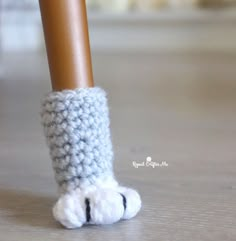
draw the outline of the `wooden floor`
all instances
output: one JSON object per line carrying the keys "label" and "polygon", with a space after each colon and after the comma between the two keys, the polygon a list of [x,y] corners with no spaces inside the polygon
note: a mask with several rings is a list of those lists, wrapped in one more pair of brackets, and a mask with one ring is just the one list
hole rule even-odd
{"label": "wooden floor", "polygon": [[[164,54],[143,54],[95,54],[93,58],[96,83],[108,91],[111,115],[113,139],[116,156],[115,165],[116,175],[122,183],[136,188],[140,191],[143,202],[142,211],[135,219],[104,227],[88,227],[70,231],[62,229],[52,218],[51,208],[57,197],[51,164],[40,124],[39,112],[41,98],[50,88],[45,55],[25,54],[3,56],[5,69],[0,81],[0,240],[5,241],[34,240],[34,241],[125,240],[147,241],[151,240],[170,241],[222,241],[235,240],[236,232],[236,56],[209,54],[176,55]],[[155,163],[165,161],[169,167],[134,167],[133,162],[142,163],[149,155]]]}

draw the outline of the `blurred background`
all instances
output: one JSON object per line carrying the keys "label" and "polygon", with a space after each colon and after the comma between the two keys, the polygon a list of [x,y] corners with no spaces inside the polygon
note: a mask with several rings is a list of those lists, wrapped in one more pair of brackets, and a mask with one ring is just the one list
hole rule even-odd
{"label": "blurred background", "polygon": [[[235,240],[235,232],[236,138],[236,0],[87,0],[95,83],[106,89],[109,98],[113,139],[116,156],[115,168],[117,176],[125,183],[139,189],[144,199],[143,213],[131,224],[131,228],[120,225],[115,233],[138,240],[154,240],[158,237],[162,240],[223,240]],[[28,212],[24,205],[32,200],[20,194],[22,189],[36,195],[40,192],[48,196],[56,190],[50,160],[40,124],[40,101],[45,93],[51,90],[50,81],[38,4],[37,0],[0,0],[0,158],[1,162],[0,175],[1,188],[21,190],[11,194],[0,191],[1,202],[0,208],[8,210],[16,206],[12,200],[22,200],[22,208],[17,209],[17,217],[25,216],[24,220],[42,227],[36,235],[37,229],[33,225],[29,227],[20,222],[16,222],[0,216],[1,222],[0,236],[8,240],[18,240],[18,235],[24,233],[25,237],[30,237],[31,231],[39,238],[44,234],[55,238],[56,232],[43,228],[44,223],[51,222],[50,227],[54,227],[45,206],[33,199],[37,206]],[[166,161],[170,166],[165,169],[133,169],[132,161],[142,162],[148,155],[156,161]],[[67,240],[78,240],[77,236],[84,233],[66,233]],[[39,219],[35,220],[35,214],[39,211]],[[49,200],[48,209],[52,205]],[[102,232],[105,237],[108,232]],[[62,240],[59,232],[58,239]],[[98,234],[97,228],[94,237]]]}
{"label": "blurred background", "polygon": [[[235,33],[232,25],[235,20],[236,10],[236,0],[131,0],[87,0],[89,13],[91,38],[92,47],[99,50],[109,48],[114,49],[121,48],[121,50],[140,49],[158,50],[183,48],[191,50],[199,48],[217,50],[221,49],[230,50],[235,49]],[[41,49],[44,44],[42,35],[40,18],[37,0],[24,0],[20,1],[8,0],[1,0],[1,47],[4,51],[33,50]]]}
{"label": "blurred background", "polygon": [[[190,165],[199,155],[204,157],[202,162],[225,159],[225,154],[232,160],[236,155],[232,145],[236,144],[236,67],[236,0],[88,0],[87,3],[95,82],[107,90],[109,97],[115,146],[117,150],[117,159],[134,159],[141,160],[146,156],[152,155],[166,161],[174,159],[174,163],[186,161],[185,165]],[[0,0],[0,128],[2,147],[8,146],[7,150],[16,148],[16,144],[20,146],[35,143],[35,149],[39,144],[45,149],[39,117],[40,101],[45,93],[51,90],[49,74],[39,9],[38,0]],[[45,168],[49,162],[45,156]],[[143,137],[137,139],[137,133]],[[126,165],[119,167],[126,170]],[[175,166],[181,173],[180,166]]]}

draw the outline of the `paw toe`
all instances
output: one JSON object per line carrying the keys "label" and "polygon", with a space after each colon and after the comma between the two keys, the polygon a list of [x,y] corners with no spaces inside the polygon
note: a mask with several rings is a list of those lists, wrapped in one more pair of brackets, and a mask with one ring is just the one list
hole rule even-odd
{"label": "paw toe", "polygon": [[125,219],[130,219],[137,215],[137,214],[141,208],[141,200],[140,196],[137,191],[129,188],[122,188],[120,193],[123,198],[124,214],[122,218]]}
{"label": "paw toe", "polygon": [[105,189],[103,190],[99,190],[95,193],[94,194],[93,199],[91,199],[91,215],[92,221],[96,224],[110,224],[114,223],[118,221],[122,218],[124,210],[123,208],[121,196],[116,191],[109,189]]}
{"label": "paw toe", "polygon": [[54,218],[64,226],[69,229],[72,229],[81,227],[86,220],[85,221],[85,216],[83,210],[77,195],[73,194],[74,195],[64,194],[66,195],[62,195],[53,208],[53,214]]}

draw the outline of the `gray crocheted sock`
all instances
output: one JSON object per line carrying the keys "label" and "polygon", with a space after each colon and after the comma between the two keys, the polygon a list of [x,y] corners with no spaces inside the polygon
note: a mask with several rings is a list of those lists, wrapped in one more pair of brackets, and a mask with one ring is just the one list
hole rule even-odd
{"label": "gray crocheted sock", "polygon": [[99,88],[88,88],[86,89],[78,89],[74,91],[68,90],[50,93],[44,100],[42,110],[42,117],[45,135],[46,135],[51,157],[53,161],[53,165],[57,182],[63,191],[69,191],[82,186],[86,186],[89,184],[94,184],[98,178],[112,176],[112,164],[113,154],[110,136],[109,125],[109,120],[107,102],[105,92]]}
{"label": "gray crocheted sock", "polygon": [[[109,125],[109,117],[106,93],[100,88],[95,87],[93,88],[84,88],[73,90],[67,90],[60,92],[52,92],[47,95],[42,104],[42,121],[54,168],[55,177],[62,194],[60,199],[54,208],[54,217],[65,226],[69,228],[79,227],[86,223],[106,224],[115,222],[122,218],[130,218],[134,216],[140,208],[141,204],[140,198],[137,192],[131,189],[120,187],[113,176],[113,170],[112,166],[113,156]],[[133,200],[130,204],[129,200]]]}

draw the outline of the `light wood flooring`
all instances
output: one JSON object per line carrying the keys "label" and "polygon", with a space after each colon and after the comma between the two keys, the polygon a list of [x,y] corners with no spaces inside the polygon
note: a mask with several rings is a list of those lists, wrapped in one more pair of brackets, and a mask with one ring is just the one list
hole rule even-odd
{"label": "light wood flooring", "polygon": [[[223,54],[146,54],[142,53],[108,54],[95,53],[93,57],[95,79],[97,84],[105,88],[109,95],[112,134],[115,152],[115,169],[117,177],[123,184],[134,187],[140,191],[143,202],[142,210],[137,217],[129,221],[123,221],[114,225],[101,227],[84,227],[78,230],[65,230],[52,219],[51,208],[57,198],[56,187],[47,148],[45,144],[39,117],[40,100],[44,94],[50,90],[49,76],[44,54],[23,53],[3,56],[4,73],[0,76],[0,241],[32,240],[37,241],[78,241],[82,240],[99,241],[105,240],[168,241],[236,241],[236,56]],[[141,167],[137,169],[132,165],[133,161],[141,163],[150,155],[155,162],[167,162],[169,167]]]}

